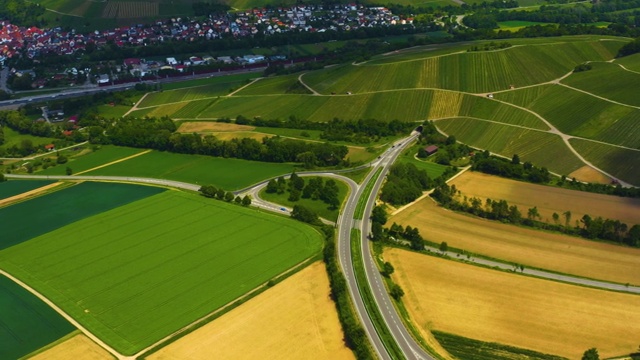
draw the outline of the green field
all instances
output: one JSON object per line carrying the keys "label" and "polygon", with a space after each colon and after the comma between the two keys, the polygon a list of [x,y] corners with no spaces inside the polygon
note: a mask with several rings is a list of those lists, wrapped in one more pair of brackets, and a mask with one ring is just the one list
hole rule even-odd
{"label": "green field", "polygon": [[210,84],[176,89],[174,90],[165,90],[161,92],[153,92],[149,93],[138,106],[140,108],[156,106],[172,103],[189,101],[226,95],[230,93],[232,89],[236,89],[244,85],[247,79],[238,79],[226,77],[217,77],[209,80]]}
{"label": "green field", "polygon": [[548,25],[549,23],[540,22],[526,21],[512,20],[514,21],[508,21],[498,22],[499,30],[517,31],[525,27],[537,25]]}
{"label": "green field", "polygon": [[250,118],[255,117],[285,119],[292,115],[309,121],[324,122],[337,117],[348,120],[366,119],[371,118],[389,121],[396,119],[404,121],[418,121],[463,116],[475,117],[544,130],[548,127],[533,115],[523,110],[482,97],[468,95],[450,91],[426,90],[399,90],[395,91],[353,95],[318,96],[308,95],[300,95],[236,96],[223,98],[217,101],[203,100],[180,104],[178,108],[168,105],[155,108],[153,112],[134,112],[138,116],[147,115],[162,116],[166,115],[176,118],[190,118],[211,119],[228,117],[233,118],[242,115]]}
{"label": "green field", "polygon": [[49,344],[76,330],[71,324],[38,298],[5,276],[0,275],[0,359],[18,359]]}
{"label": "green field", "polygon": [[630,105],[640,107],[640,77],[640,73],[625,70],[614,63],[592,63],[592,70],[575,73],[562,81],[565,84],[611,100]]}
{"label": "green field", "polygon": [[576,65],[589,60],[598,61],[612,59],[623,42],[603,41],[577,41],[573,42],[556,42],[545,44],[515,46],[500,51],[478,52],[467,52],[415,60],[408,60],[380,65],[349,65],[337,66],[303,75],[303,81],[317,91],[326,94],[333,92],[343,94],[347,92],[358,93],[396,89],[419,88],[436,88],[481,93],[508,89],[511,85],[518,87],[546,82],[560,77],[573,69]]}
{"label": "green field", "polygon": [[416,159],[415,156],[418,150],[418,147],[412,147],[409,149],[405,150],[399,158],[398,157],[399,162],[406,163],[411,163],[416,166],[420,170],[425,170],[427,174],[431,179],[435,179],[439,177],[447,170],[448,166],[442,165],[422,159]]}
{"label": "green field", "polygon": [[0,236],[0,250],[5,249],[33,238],[88,217],[164,191],[162,188],[113,183],[103,183],[85,182],[40,197],[6,207],[0,209],[0,229],[10,232],[11,236]]}
{"label": "green field", "polygon": [[168,191],[77,222],[0,252],[0,265],[47,296],[96,335],[122,353],[130,355],[219,308],[320,251],[323,239],[316,230],[301,223],[279,216],[178,191]]}
{"label": "green field", "polygon": [[236,74],[230,75],[216,76],[209,78],[204,78],[181,81],[162,84],[162,89],[166,91],[171,90],[193,87],[209,85],[213,85],[221,83],[244,82],[255,78],[260,75],[254,72],[250,72],[248,73]]}
{"label": "green field", "polygon": [[615,60],[614,64],[618,64],[622,65],[628,69],[633,71],[640,72],[640,53],[636,54],[635,54],[619,58]]}
{"label": "green field", "polygon": [[495,94],[494,98],[529,108],[549,121],[561,131],[571,135],[588,138],[625,146],[634,147],[640,146],[640,110],[620,105],[559,85],[544,85],[534,87]]}
{"label": "green field", "polygon": [[27,140],[31,141],[33,146],[40,147],[51,143],[57,139],[44,137],[39,137],[27,134],[22,134],[10,128],[5,126],[2,130],[4,134],[4,144],[0,145],[0,149],[6,149],[15,145],[19,148],[21,145],[22,141]]}
{"label": "green field", "polygon": [[436,122],[436,126],[447,134],[455,136],[457,140],[474,147],[487,150],[510,158],[517,153],[522,161],[529,161],[538,166],[547,167],[550,171],[560,174],[568,174],[576,170],[584,165],[567,147],[559,136],[548,133],[470,119],[450,119]]}
{"label": "green field", "polygon": [[[289,192],[285,191],[283,194],[271,193],[267,193],[265,188],[260,193],[260,197],[264,200],[285,206],[291,208],[296,205],[301,205],[313,211],[321,217],[331,221],[337,221],[340,209],[330,210],[328,205],[321,200],[316,200],[300,198],[300,201],[293,202],[288,200]],[[339,190],[338,197],[341,204],[342,204],[347,195],[349,190],[347,185],[344,182],[334,179]],[[303,178],[307,183],[311,177],[305,177]],[[324,181],[328,180],[333,178],[323,178]]]}
{"label": "green field", "polygon": [[636,186],[640,186],[640,151],[619,148],[612,146],[579,139],[571,139],[570,143],[585,159],[601,169],[622,180]]}
{"label": "green field", "polygon": [[197,155],[191,155],[153,151],[152,152],[84,174],[84,175],[123,176],[148,177],[180,181],[189,183],[214,185],[227,190],[235,190],[243,188],[268,178],[292,172],[294,168],[293,164],[277,163],[271,163]]}
{"label": "green field", "polygon": [[292,75],[280,76],[265,78],[261,79],[242,90],[237,93],[237,95],[258,95],[283,94],[292,93],[293,90],[297,90],[298,94],[304,93],[311,94],[307,89],[301,89],[298,80],[299,74],[294,74]]}
{"label": "green field", "polygon": [[53,183],[53,181],[41,180],[9,180],[4,182],[0,182],[0,200],[4,199],[30,191],[47,185]]}
{"label": "green field", "polygon": [[37,173],[39,175],[66,175],[66,168],[69,167],[72,169],[74,174],[94,168],[105,164],[114,161],[145,151],[142,149],[124,147],[109,145],[103,145],[98,149],[87,154],[74,157],[70,156],[67,163],[48,168]]}

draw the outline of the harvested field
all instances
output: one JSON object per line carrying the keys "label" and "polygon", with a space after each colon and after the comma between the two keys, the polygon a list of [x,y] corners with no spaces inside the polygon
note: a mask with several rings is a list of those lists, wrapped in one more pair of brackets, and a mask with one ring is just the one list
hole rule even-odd
{"label": "harvested field", "polygon": [[354,354],[343,344],[343,335],[333,302],[329,296],[330,290],[324,264],[319,261],[313,264],[209,324],[165,347],[147,358],[152,360],[179,359],[201,360],[212,359],[330,359],[354,359]]}
{"label": "harvested field", "polygon": [[208,132],[224,132],[247,131],[251,131],[255,129],[255,127],[246,125],[239,125],[231,123],[212,122],[204,121],[195,121],[191,122],[183,122],[180,126],[177,131],[181,133]]}
{"label": "harvested field", "polygon": [[239,131],[237,132],[228,132],[210,133],[218,139],[222,141],[229,141],[233,139],[245,139],[243,138],[253,139],[261,142],[263,138],[270,138],[275,135],[248,131]]}
{"label": "harvested field", "polygon": [[417,227],[424,238],[437,243],[446,241],[449,246],[507,261],[522,264],[529,267],[535,267],[579,276],[622,283],[640,284],[640,249],[619,246],[558,234],[539,231],[469,216],[446,210],[436,205],[432,199],[428,197],[421,200],[389,219],[390,224],[395,222],[404,226],[409,225]]}
{"label": "harvested field", "polygon": [[110,360],[114,357],[83,334],[78,334],[28,359],[33,360],[64,360],[68,359],[81,360]]}
{"label": "harvested field", "polygon": [[574,178],[580,181],[588,182],[591,183],[610,184],[612,179],[605,175],[589,166],[586,165],[581,168],[569,174],[568,177],[572,179]]}
{"label": "harvested field", "polygon": [[579,359],[587,348],[596,347],[603,358],[630,353],[637,349],[637,336],[640,326],[640,296],[592,289],[506,273],[398,249],[387,249],[384,253],[385,259],[393,264],[395,271],[392,277],[406,291],[403,300],[414,323],[424,330],[437,330],[485,341],[499,343],[575,359]]}
{"label": "harvested field", "polygon": [[537,207],[543,221],[553,223],[552,215],[555,211],[560,217],[560,223],[564,223],[563,212],[571,211],[573,221],[581,219],[586,213],[593,217],[599,216],[624,222],[630,227],[635,224],[640,224],[640,199],[623,197],[592,193],[535,184],[508,179],[477,172],[468,171],[452,182],[464,196],[481,198],[483,202],[487,198],[494,200],[505,200],[511,205],[517,205],[522,213],[526,215],[528,208]]}

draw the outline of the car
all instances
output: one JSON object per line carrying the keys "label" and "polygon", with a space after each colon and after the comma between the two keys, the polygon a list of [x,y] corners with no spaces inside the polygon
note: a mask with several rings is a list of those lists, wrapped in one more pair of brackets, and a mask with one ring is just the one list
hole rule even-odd
{"label": "car", "polygon": [[283,207],[281,208],[280,209],[280,210],[286,212],[287,210],[287,209]]}

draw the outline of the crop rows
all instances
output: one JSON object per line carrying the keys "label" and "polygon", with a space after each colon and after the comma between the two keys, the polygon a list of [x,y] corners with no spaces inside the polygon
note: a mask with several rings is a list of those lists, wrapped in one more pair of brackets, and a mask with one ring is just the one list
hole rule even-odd
{"label": "crop rows", "polygon": [[47,185],[53,183],[53,181],[41,180],[13,180],[0,183],[0,200],[4,199],[36,189]]}
{"label": "crop rows", "polygon": [[508,91],[494,94],[495,99],[503,101],[520,106],[524,107],[528,107],[531,103],[543,95],[549,88],[554,85],[546,84],[544,85],[536,86]]}
{"label": "crop rows", "polygon": [[439,121],[435,124],[447,134],[454,135],[459,141],[481,149],[486,149],[492,152],[508,157],[518,154],[523,161],[529,161],[539,166],[547,167],[551,171],[562,174],[569,174],[584,165],[568,148],[559,136],[543,132],[470,119],[451,119]]}
{"label": "crop rows", "polygon": [[616,59],[614,63],[614,64],[618,64],[622,65],[628,69],[633,71],[640,72],[640,54],[633,54],[635,55],[631,55]]}
{"label": "crop rows", "polygon": [[243,82],[237,81],[236,82],[218,83],[208,85],[189,88],[149,93],[140,104],[139,107],[157,106],[169,103],[195,100],[220,96],[227,95],[230,89],[241,86]]}
{"label": "crop rows", "polygon": [[261,79],[240,91],[235,95],[256,95],[279,94],[284,94],[293,86],[298,82],[298,74],[291,75],[272,77]]}
{"label": "crop rows", "polygon": [[636,73],[624,70],[615,64],[605,63],[592,63],[592,70],[575,73],[562,81],[563,83],[620,103],[636,106],[640,106],[640,73]]}
{"label": "crop rows", "polygon": [[589,162],[614,176],[635,186],[640,186],[640,151],[624,149],[580,139],[571,139],[570,142],[574,148]]}
{"label": "crop rows", "polygon": [[528,45],[514,47],[500,51],[459,53],[438,57],[373,66],[347,66],[335,67],[305,75],[304,81],[318,91],[325,93],[366,92],[395,89],[418,88],[438,88],[480,93],[507,89],[511,86],[519,87],[549,81],[565,74],[578,64],[589,60],[598,61],[612,58],[614,53],[607,42],[583,42],[559,43],[552,45]]}
{"label": "crop rows", "polygon": [[249,210],[236,205],[213,201],[194,195],[176,192],[167,192],[75,223],[0,253],[0,262],[44,293],[108,343],[125,354],[132,354],[231,301],[319,251],[321,243],[319,234],[307,226],[279,217]]}

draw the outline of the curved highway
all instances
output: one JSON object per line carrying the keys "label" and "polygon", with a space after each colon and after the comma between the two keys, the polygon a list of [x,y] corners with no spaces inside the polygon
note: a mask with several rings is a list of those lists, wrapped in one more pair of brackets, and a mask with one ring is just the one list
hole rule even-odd
{"label": "curved highway", "polygon": [[[364,167],[371,167],[371,170],[361,185],[346,177],[330,172],[325,171],[297,173],[301,176],[311,176],[315,175],[332,177],[348,183],[350,194],[337,221],[338,233],[337,244],[339,261],[358,315],[365,331],[379,359],[392,359],[380,338],[368,314],[358,287],[351,255],[351,230],[355,228],[361,231],[361,249],[367,282],[386,325],[406,359],[418,359],[431,360],[435,358],[425,351],[415,340],[405,327],[386,289],[381,275],[376,265],[369,247],[370,243],[367,237],[370,231],[370,215],[383,182],[389,169],[404,149],[418,137],[420,133],[414,132],[408,137],[397,141],[377,159]],[[138,177],[114,176],[59,176],[6,174],[6,178],[27,178],[61,180],[88,180],[133,182],[173,187],[198,192],[200,185],[168,180]],[[526,273],[537,277],[579,285],[631,293],[640,293],[640,286],[631,286],[575,277],[538,270],[526,269]],[[249,188],[238,190],[235,194],[250,194],[254,200],[251,204],[271,211],[289,213],[291,209],[259,199],[258,192],[267,184],[268,179]],[[484,259],[471,259],[471,262],[491,267],[512,268],[512,264]],[[359,198],[368,195],[362,221],[355,219],[355,211]],[[366,185],[374,175],[378,168],[382,169],[370,194],[364,193]],[[328,224],[335,225],[331,221],[322,220]]]}

